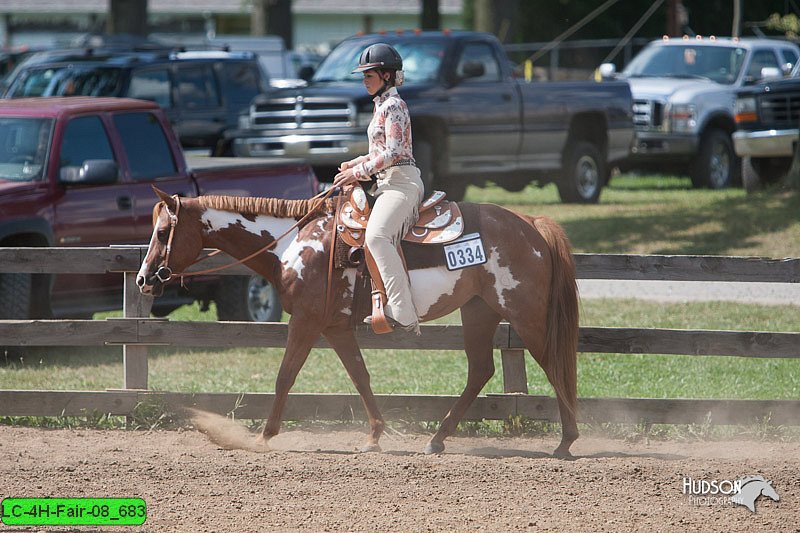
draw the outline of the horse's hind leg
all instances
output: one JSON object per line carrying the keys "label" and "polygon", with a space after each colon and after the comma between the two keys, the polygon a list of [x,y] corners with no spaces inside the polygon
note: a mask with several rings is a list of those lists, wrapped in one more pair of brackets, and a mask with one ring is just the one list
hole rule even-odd
{"label": "horse's hind leg", "polygon": [[453,434],[459,421],[485,385],[494,374],[493,345],[494,334],[501,317],[482,300],[476,297],[471,300],[461,308],[462,323],[463,327],[465,348],[468,360],[468,374],[466,387],[456,402],[442,421],[439,429],[425,448],[426,454],[441,453],[444,449],[444,439]]}
{"label": "horse's hind leg", "polygon": [[363,359],[352,329],[331,329],[325,331],[324,335],[339,357],[361,397],[368,416],[370,427],[370,433],[367,443],[360,451],[369,452],[380,451],[379,440],[385,428],[385,423],[380,412],[370,384],[370,376]]}
{"label": "horse's hind leg", "polygon": [[[565,381],[563,376],[558,376],[554,370],[554,366],[548,357],[558,357],[556,354],[545,354],[546,334],[541,325],[545,322],[539,321],[540,325],[537,329],[535,322],[516,319],[509,319],[510,324],[522,339],[525,346],[543,370],[546,376],[556,392],[562,426],[562,440],[554,452],[555,457],[570,458],[571,454],[569,450],[572,444],[579,437],[576,414],[573,409],[568,406],[564,396],[568,395],[574,399],[577,394],[575,383],[575,377]],[[562,385],[566,381],[570,384]]]}

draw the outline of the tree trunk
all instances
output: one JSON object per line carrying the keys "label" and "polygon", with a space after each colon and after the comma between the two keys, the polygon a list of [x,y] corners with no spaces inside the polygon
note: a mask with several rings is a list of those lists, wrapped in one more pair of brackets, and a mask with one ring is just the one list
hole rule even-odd
{"label": "tree trunk", "polygon": [[516,39],[516,35],[518,30],[519,8],[519,0],[475,0],[474,7],[474,12],[475,30],[493,33],[504,43],[512,42]]}
{"label": "tree trunk", "polygon": [[284,44],[287,49],[293,48],[293,29],[292,4],[292,0],[254,0],[251,16],[251,35],[257,36],[270,35],[277,35],[283,38]]}
{"label": "tree trunk", "polygon": [[421,22],[420,27],[424,30],[439,30],[441,26],[441,21],[439,7],[439,0],[422,0]]}
{"label": "tree trunk", "polygon": [[148,25],[147,21],[148,13],[148,0],[110,0],[110,11],[106,30],[109,35],[130,34],[128,35],[146,36],[148,32]]}

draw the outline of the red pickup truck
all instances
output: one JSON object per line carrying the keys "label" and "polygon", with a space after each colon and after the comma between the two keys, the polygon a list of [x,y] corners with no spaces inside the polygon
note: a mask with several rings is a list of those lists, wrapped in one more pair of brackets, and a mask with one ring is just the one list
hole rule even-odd
{"label": "red pickup truck", "polygon": [[[294,199],[308,198],[316,192],[319,183],[310,167],[300,160],[252,160],[200,157],[187,160],[165,114],[155,103],[131,99],[86,97],[0,100],[0,247],[93,246],[148,243],[152,230],[151,212],[156,199],[151,184],[170,193],[189,197],[206,194],[265,196]],[[0,274],[0,318],[89,317],[96,312],[122,308],[121,274],[96,275]],[[193,279],[186,290],[175,283],[154,303],[153,313],[162,316],[181,305],[197,300],[206,305],[215,300],[220,320],[278,320],[282,311],[274,290],[260,277],[219,276]]]}

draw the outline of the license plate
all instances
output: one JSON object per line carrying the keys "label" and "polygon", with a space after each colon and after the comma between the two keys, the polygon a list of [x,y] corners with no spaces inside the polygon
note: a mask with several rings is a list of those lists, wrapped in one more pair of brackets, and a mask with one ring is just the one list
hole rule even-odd
{"label": "license plate", "polygon": [[444,250],[447,268],[451,271],[486,263],[487,259],[480,236],[476,233],[464,237],[458,241],[444,246]]}

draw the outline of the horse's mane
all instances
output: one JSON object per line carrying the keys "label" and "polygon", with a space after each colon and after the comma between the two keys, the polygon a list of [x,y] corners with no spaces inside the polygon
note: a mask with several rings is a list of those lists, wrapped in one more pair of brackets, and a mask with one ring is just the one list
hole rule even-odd
{"label": "horse's mane", "polygon": [[[300,218],[314,211],[322,213],[333,213],[334,200],[328,199],[317,199],[291,200],[274,198],[258,197],[216,196],[201,196],[197,198],[199,204],[203,207],[252,215],[265,215],[280,218]],[[153,223],[155,224],[163,202],[162,200],[153,207]]]}

